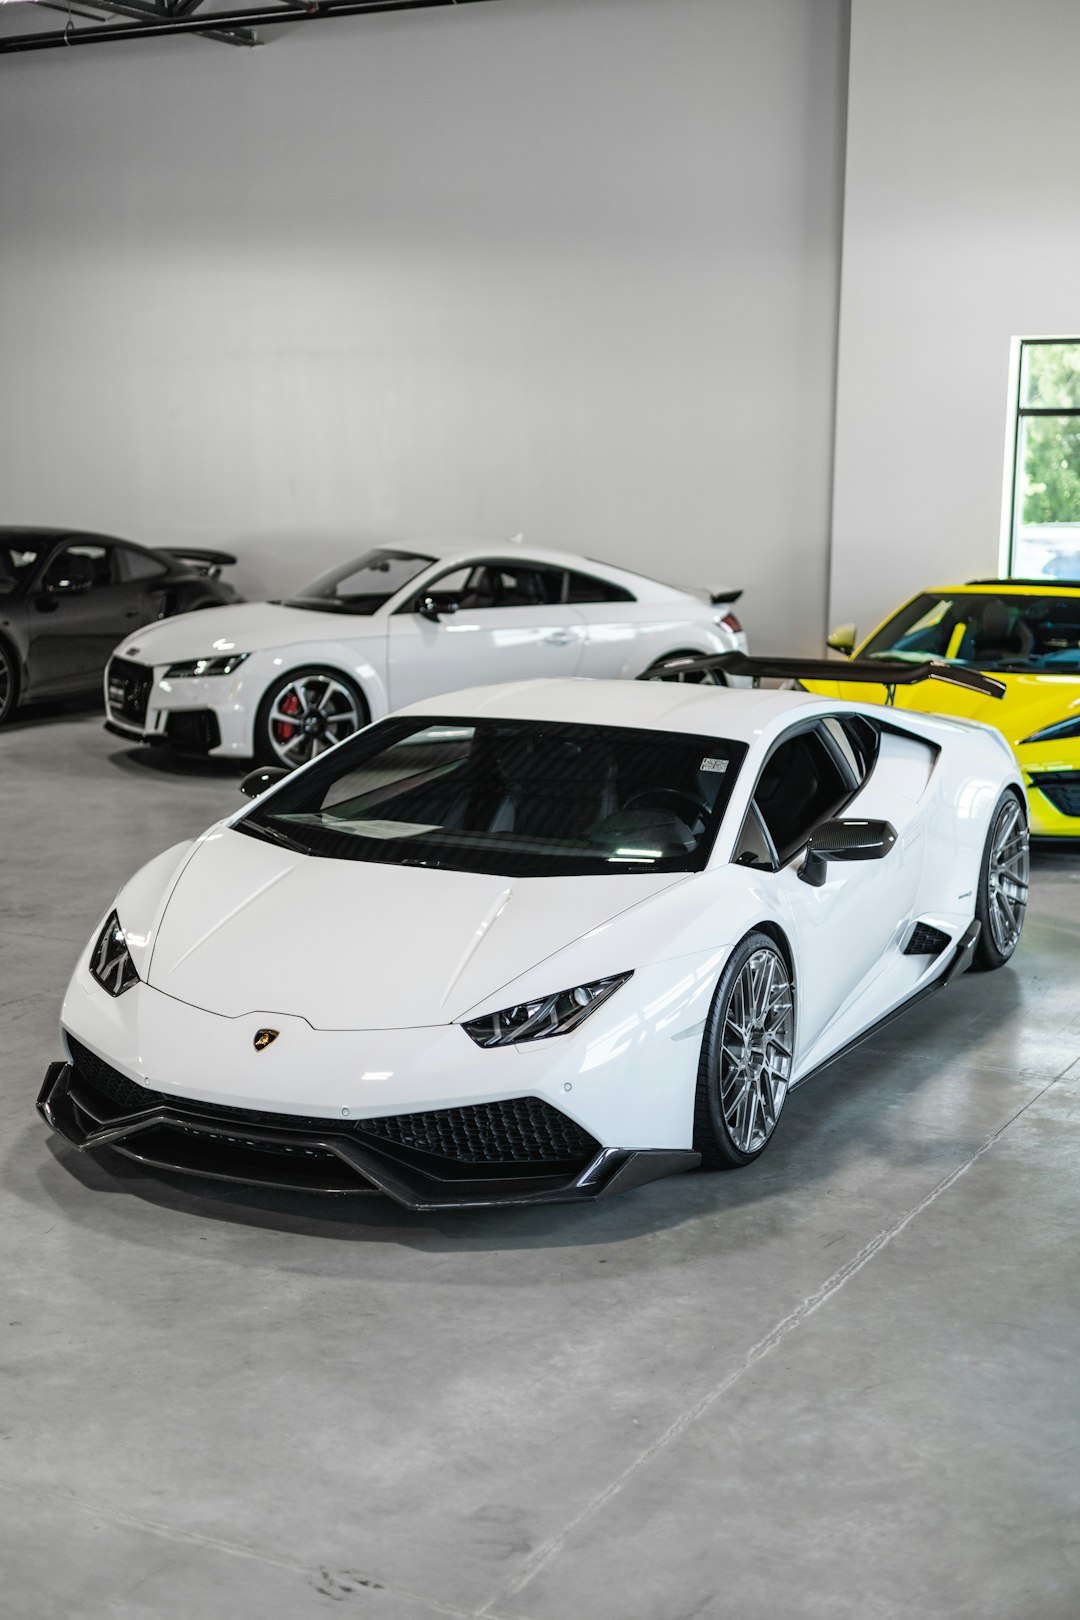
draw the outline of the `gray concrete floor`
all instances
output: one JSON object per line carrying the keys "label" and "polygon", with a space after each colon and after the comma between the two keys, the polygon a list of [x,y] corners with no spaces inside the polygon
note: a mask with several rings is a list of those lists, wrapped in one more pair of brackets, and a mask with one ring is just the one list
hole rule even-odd
{"label": "gray concrete floor", "polygon": [[51,1139],[32,1109],[37,1085],[58,1048],[55,1023],[63,987],[80,945],[118,885],[142,860],[236,805],[236,772],[125,751],[90,713],[38,717],[0,735],[0,1299],[0,1613],[4,1620],[300,1620],[337,1614],[384,1620],[450,1615],[499,1620],[833,1620],[901,1616],[1070,1620],[1080,1613],[1080,996],[1080,858],[1060,852],[1039,859],[1025,938],[1013,966],[994,976],[969,976],[792,1098],[770,1153],[740,1175],[676,1177],[606,1206],[415,1217],[384,1201],[259,1194],[143,1174],[122,1160],[92,1162]]}

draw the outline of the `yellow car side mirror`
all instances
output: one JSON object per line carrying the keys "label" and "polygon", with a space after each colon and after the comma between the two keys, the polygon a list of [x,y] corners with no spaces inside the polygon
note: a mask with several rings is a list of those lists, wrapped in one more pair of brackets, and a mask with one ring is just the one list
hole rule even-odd
{"label": "yellow car side mirror", "polygon": [[854,623],[849,623],[834,628],[828,636],[826,644],[831,649],[849,656],[853,653],[856,641],[856,627]]}

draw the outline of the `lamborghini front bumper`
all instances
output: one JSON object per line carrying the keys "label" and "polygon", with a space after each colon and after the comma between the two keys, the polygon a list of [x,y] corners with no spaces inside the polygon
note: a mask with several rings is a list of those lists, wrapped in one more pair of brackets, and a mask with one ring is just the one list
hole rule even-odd
{"label": "lamborghini front bumper", "polygon": [[603,1146],[552,1105],[536,1097],[510,1098],[494,1103],[348,1122],[207,1103],[142,1089],[80,1044],[72,1042],[74,1062],[50,1065],[36,1105],[47,1124],[79,1149],[110,1148],[150,1167],[249,1185],[335,1194],[382,1192],[412,1210],[453,1209],[601,1199],[698,1164],[699,1154],[679,1149],[631,1150]]}

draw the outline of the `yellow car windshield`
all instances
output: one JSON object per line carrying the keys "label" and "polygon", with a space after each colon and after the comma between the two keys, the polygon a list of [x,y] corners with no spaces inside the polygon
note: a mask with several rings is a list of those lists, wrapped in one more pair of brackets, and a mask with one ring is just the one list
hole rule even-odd
{"label": "yellow car windshield", "polygon": [[866,658],[940,660],[980,669],[1080,674],[1080,595],[1018,595],[963,591],[948,593],[926,593],[905,606],[873,636],[859,655]]}

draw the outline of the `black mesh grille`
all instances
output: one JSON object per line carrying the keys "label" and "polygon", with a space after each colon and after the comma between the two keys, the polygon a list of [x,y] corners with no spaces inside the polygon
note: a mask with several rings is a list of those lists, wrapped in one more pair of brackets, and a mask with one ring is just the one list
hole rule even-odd
{"label": "black mesh grille", "polygon": [[1032,778],[1033,784],[1048,798],[1055,809],[1066,816],[1080,817],[1080,771],[1054,773],[1040,773]]}
{"label": "black mesh grille", "polygon": [[411,1149],[469,1163],[482,1164],[500,1162],[561,1162],[577,1159],[597,1150],[595,1141],[574,1122],[540,1099],[523,1097],[498,1102],[405,1115],[364,1120],[359,1128],[365,1133]]}
{"label": "black mesh grille", "polygon": [[904,951],[905,955],[916,956],[920,955],[937,956],[950,944],[950,936],[943,931],[925,923],[918,923]]}
{"label": "black mesh grille", "polygon": [[77,1075],[121,1110],[130,1111],[162,1103],[189,1114],[221,1119],[236,1125],[244,1123],[356,1137],[465,1165],[524,1164],[554,1165],[588,1161],[599,1149],[599,1143],[573,1121],[540,1098],[524,1097],[463,1107],[384,1117],[352,1122],[219,1105],[161,1093],[136,1084],[69,1036],[68,1042]]}
{"label": "black mesh grille", "polygon": [[166,721],[165,730],[169,743],[179,750],[201,753],[207,753],[220,744],[220,731],[218,719],[212,710],[192,710],[171,712]]}
{"label": "black mesh grille", "polygon": [[123,720],[140,726],[144,724],[153,682],[153,669],[119,658],[112,658],[107,669],[107,687],[109,707]]}
{"label": "black mesh grille", "polygon": [[151,1106],[163,1100],[161,1094],[134,1082],[100,1058],[72,1037],[68,1035],[68,1044],[76,1070],[109,1100],[130,1111]]}

